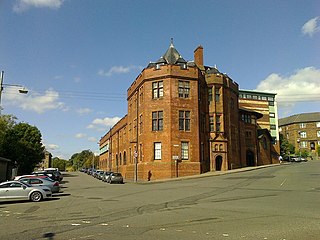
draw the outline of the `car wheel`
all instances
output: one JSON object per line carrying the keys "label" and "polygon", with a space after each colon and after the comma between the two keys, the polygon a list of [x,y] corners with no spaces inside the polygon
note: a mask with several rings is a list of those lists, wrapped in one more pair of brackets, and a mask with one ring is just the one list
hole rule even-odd
{"label": "car wheel", "polygon": [[41,193],[37,191],[33,192],[30,196],[30,200],[34,202],[38,202],[41,201],[43,197]]}

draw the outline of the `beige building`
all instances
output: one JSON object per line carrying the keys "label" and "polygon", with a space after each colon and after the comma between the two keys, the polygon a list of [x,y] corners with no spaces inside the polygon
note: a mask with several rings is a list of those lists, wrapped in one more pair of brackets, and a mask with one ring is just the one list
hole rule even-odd
{"label": "beige building", "polygon": [[318,157],[317,151],[317,147],[320,147],[320,112],[315,112],[311,113],[303,113],[290,116],[285,118],[279,119],[279,128],[280,132],[283,136],[286,139],[294,146],[296,151],[308,151],[312,157]]}

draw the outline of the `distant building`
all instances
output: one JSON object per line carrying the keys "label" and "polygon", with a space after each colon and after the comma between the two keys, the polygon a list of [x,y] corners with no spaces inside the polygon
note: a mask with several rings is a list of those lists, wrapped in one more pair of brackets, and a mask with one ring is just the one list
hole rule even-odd
{"label": "distant building", "polygon": [[53,166],[52,163],[53,165],[52,160],[52,154],[50,152],[46,151],[44,153],[45,158],[44,156],[44,158],[40,164],[38,166],[39,169],[50,168]]}
{"label": "distant building", "polygon": [[317,146],[320,147],[320,112],[315,112],[311,113],[303,113],[294,115],[284,118],[279,119],[279,127],[280,132],[283,136],[286,139],[294,146],[296,151],[303,150],[310,152],[311,156],[317,157]]}
{"label": "distant building", "polygon": [[100,139],[100,168],[107,170],[121,172],[126,179],[146,181],[148,178],[155,179],[171,178],[199,174],[210,171],[225,171],[230,169],[268,164],[277,162],[269,129],[262,129],[257,123],[264,115],[254,110],[244,107],[239,107],[239,85],[226,74],[222,73],[215,67],[205,66],[203,62],[203,49],[200,45],[194,52],[194,61],[186,61],[172,44],[160,59],[155,62],[151,62],[139,75],[127,90],[128,113]]}
{"label": "distant building", "polygon": [[261,92],[248,90],[239,90],[239,103],[240,107],[243,107],[263,114],[262,118],[258,119],[257,122],[261,129],[269,129],[272,140],[273,146],[277,153],[280,153],[279,138],[278,115],[277,105],[276,98],[276,94],[274,93]]}

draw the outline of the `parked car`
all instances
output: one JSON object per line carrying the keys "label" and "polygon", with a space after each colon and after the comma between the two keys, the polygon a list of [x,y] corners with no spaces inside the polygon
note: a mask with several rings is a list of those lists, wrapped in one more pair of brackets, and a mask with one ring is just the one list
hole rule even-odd
{"label": "parked car", "polygon": [[123,180],[123,175],[122,177],[121,173],[114,173],[110,174],[108,181],[110,184],[115,183],[119,183],[123,184],[124,183]]}
{"label": "parked car", "polygon": [[101,180],[105,182],[108,182],[109,178],[111,173],[114,173],[110,171],[105,171],[103,175]]}
{"label": "parked car", "polygon": [[103,175],[105,171],[102,170],[98,172],[97,177],[99,180],[102,180]]}
{"label": "parked car", "polygon": [[27,183],[22,182],[18,181],[8,181],[6,182],[0,183],[0,201],[7,201],[24,200],[28,200],[36,202],[38,202],[44,199],[47,199],[52,197],[52,193],[50,189],[47,187],[41,186],[33,186]]}
{"label": "parked car", "polygon": [[41,170],[43,171],[38,171],[32,172],[33,175],[37,175],[37,176],[41,175],[45,175],[49,177],[53,180],[61,182],[63,178],[62,174],[61,173],[61,172],[54,170]]}
{"label": "parked car", "polygon": [[56,193],[60,192],[60,185],[58,181],[55,181],[47,177],[45,178],[40,178],[36,176],[34,177],[30,177],[20,178],[19,181],[30,184],[30,185],[35,186],[44,186],[49,187],[52,193]]}

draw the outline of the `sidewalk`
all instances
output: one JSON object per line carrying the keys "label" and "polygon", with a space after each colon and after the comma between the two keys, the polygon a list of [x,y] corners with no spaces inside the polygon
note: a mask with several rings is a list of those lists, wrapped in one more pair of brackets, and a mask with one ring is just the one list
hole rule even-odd
{"label": "sidewalk", "polygon": [[148,184],[165,182],[174,181],[180,181],[188,179],[202,178],[207,177],[217,176],[235,173],[241,172],[250,171],[256,170],[269,167],[273,167],[277,166],[291,164],[286,162],[285,163],[281,163],[258,166],[249,167],[245,167],[231,170],[225,171],[221,171],[207,172],[202,174],[196,175],[185,176],[176,178],[172,178],[162,179],[147,181],[139,182],[138,180],[137,184]]}

